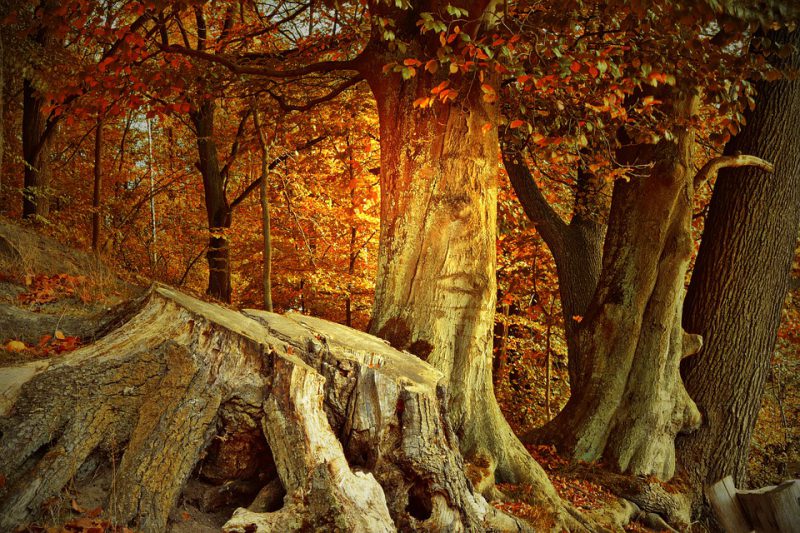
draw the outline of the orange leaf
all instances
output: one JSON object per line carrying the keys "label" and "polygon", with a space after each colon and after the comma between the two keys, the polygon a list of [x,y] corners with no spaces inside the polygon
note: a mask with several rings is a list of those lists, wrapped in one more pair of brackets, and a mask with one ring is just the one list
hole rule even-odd
{"label": "orange leaf", "polygon": [[96,507],[96,508],[86,511],[86,516],[90,518],[94,518],[99,516],[102,512],[103,511],[102,507]]}
{"label": "orange leaf", "polygon": [[570,70],[575,73],[579,72],[581,70],[581,66],[579,62],[575,61],[574,60],[570,66]]}
{"label": "orange leaf", "polygon": [[484,134],[488,133],[491,128],[492,128],[492,124],[491,123],[487,123],[483,125],[481,129],[482,133]]}
{"label": "orange leaf", "polygon": [[78,505],[77,501],[73,498],[71,501],[71,506],[74,511],[81,514],[85,512],[85,509],[84,509]]}
{"label": "orange leaf", "polygon": [[431,100],[431,98],[427,97],[421,97],[416,99],[413,103],[413,107],[419,107],[421,108],[426,107]]}
{"label": "orange leaf", "polygon": [[583,320],[583,316],[579,315],[573,315],[572,318],[575,322],[579,323]]}
{"label": "orange leaf", "polygon": [[518,119],[511,122],[510,125],[511,128],[514,129],[518,128],[524,124],[524,121]]}

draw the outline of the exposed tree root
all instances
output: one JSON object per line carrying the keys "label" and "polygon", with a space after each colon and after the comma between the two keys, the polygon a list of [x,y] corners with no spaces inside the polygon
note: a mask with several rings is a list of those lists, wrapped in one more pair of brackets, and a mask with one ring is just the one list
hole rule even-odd
{"label": "exposed tree root", "polygon": [[[147,532],[166,531],[170,514],[190,475],[202,463],[202,475],[221,484],[206,504],[210,507],[221,505],[229,491],[246,490],[230,480],[276,470],[260,478],[267,487],[251,510],[239,510],[225,527],[229,531],[301,530],[310,526],[358,531],[419,530],[519,531],[529,529],[526,524],[492,508],[467,480],[456,437],[448,424],[444,389],[437,386],[442,375],[421,360],[393,349],[372,336],[317,319],[250,311],[248,317],[158,286],[117,314],[113,330],[95,343],[61,357],[25,366],[1,369],[0,472],[8,481],[0,491],[0,530],[8,530],[37,518],[43,504],[68,484],[88,458],[122,451],[107,509],[109,519]],[[275,458],[260,465],[253,455]],[[260,441],[262,428],[270,449]]]}

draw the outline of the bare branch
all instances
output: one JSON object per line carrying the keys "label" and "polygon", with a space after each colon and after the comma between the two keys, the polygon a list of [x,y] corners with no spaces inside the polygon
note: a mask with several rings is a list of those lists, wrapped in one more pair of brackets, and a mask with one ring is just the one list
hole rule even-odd
{"label": "bare branch", "polygon": [[240,120],[234,140],[231,147],[230,155],[221,172],[223,178],[227,183],[227,179],[231,166],[235,162],[240,146],[240,142],[244,134],[246,123],[251,113],[252,109],[248,108],[243,114]]}
{"label": "bare branch", "polygon": [[[249,184],[242,193],[237,196],[230,204],[230,209],[232,210],[246,198],[255,188],[259,186],[263,178],[263,175]],[[295,151],[299,151],[307,149],[327,138],[327,134],[313,139],[296,148]],[[274,169],[277,165],[291,157],[294,151],[285,153],[272,161],[267,169],[271,170]]]}
{"label": "bare branch", "polygon": [[359,71],[361,60],[361,55],[350,60],[340,61],[322,61],[297,68],[283,71],[262,67],[241,65],[233,60],[218,54],[214,54],[177,45],[172,45],[164,50],[173,53],[178,53],[222,65],[237,74],[244,74],[280,78],[293,78],[315,73],[322,73],[338,71]]}
{"label": "bare branch", "polygon": [[281,96],[269,91],[270,96],[276,101],[282,110],[287,112],[292,111],[306,111],[317,105],[331,100],[349,88],[364,80],[361,75],[349,79],[335,88],[325,95],[311,100],[301,105],[288,104]]}
{"label": "bare branch", "polygon": [[720,156],[710,160],[699,170],[694,179],[694,188],[697,189],[710,179],[716,176],[720,169],[725,168],[734,168],[748,166],[753,166],[770,173],[774,171],[774,167],[772,163],[755,156],[747,155],[735,155],[731,156]]}

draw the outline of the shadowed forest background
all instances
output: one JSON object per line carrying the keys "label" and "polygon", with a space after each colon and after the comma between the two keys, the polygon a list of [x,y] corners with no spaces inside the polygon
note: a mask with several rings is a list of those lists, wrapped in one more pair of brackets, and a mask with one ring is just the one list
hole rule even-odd
{"label": "shadowed forest background", "polygon": [[[450,446],[471,484],[411,481],[403,497],[387,492],[389,523],[403,531],[455,525],[471,530],[522,526],[482,511],[463,511],[466,493],[535,528],[719,530],[701,488],[730,474],[741,488],[777,484],[800,473],[800,247],[800,34],[794,2],[525,2],[218,2],[0,1],[0,276],[2,367],[36,368],[33,380],[92,357],[103,361],[102,337],[156,305],[167,318],[177,305],[222,326],[234,318],[187,301],[180,293],[230,308],[300,313],[368,332],[442,373],[435,397],[459,442]],[[137,432],[130,429],[113,446],[100,437],[74,437],[93,444],[74,468],[48,463],[48,439],[0,465],[0,499],[10,518],[2,526],[75,522],[73,526],[157,530],[223,526],[220,509],[247,507],[261,485],[215,507],[190,475],[213,488],[243,477],[236,468],[211,478],[192,462],[167,497],[153,502],[151,518],[141,519],[142,502],[114,509],[98,491],[94,515],[69,483],[94,453],[120,459]],[[1,449],[17,449],[41,399],[27,383],[4,402]],[[252,456],[262,448],[206,451],[216,428],[221,436],[230,421],[222,410],[205,421],[192,442],[199,457]],[[372,472],[386,491],[379,460],[362,456],[326,398],[325,411],[351,465]],[[620,520],[600,511],[624,496],[639,506]],[[31,479],[68,470],[61,485],[33,490]],[[254,439],[276,452],[275,438],[265,423]],[[74,421],[61,420],[50,433],[72,438]],[[293,490],[273,463],[271,476],[286,493]],[[444,492],[442,509],[463,510],[457,520],[432,503]],[[154,282],[177,289],[173,292],[142,292]],[[319,342],[332,330],[314,321]]]}

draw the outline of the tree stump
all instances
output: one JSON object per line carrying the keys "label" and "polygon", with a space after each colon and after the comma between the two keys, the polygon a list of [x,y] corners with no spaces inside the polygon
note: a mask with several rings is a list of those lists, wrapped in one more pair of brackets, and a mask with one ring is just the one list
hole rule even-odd
{"label": "tree stump", "polygon": [[[60,493],[90,456],[122,451],[115,472],[114,489],[105,508],[108,519],[149,533],[168,529],[168,518],[190,476],[207,454],[215,460],[217,479],[234,478],[271,454],[285,496],[282,506],[273,512],[237,511],[223,529],[230,531],[333,529],[360,531],[423,530],[514,531],[530,529],[527,524],[493,509],[466,479],[457,440],[447,421],[445,389],[438,385],[442,375],[428,364],[369,335],[315,318],[251,311],[243,314],[195,299],[165,287],[154,287],[139,299],[117,310],[105,335],[96,342],[69,354],[27,365],[0,369],[0,472],[8,481],[0,490],[0,530],[6,531],[35,519],[47,499]],[[277,479],[265,479],[273,501]]]}

